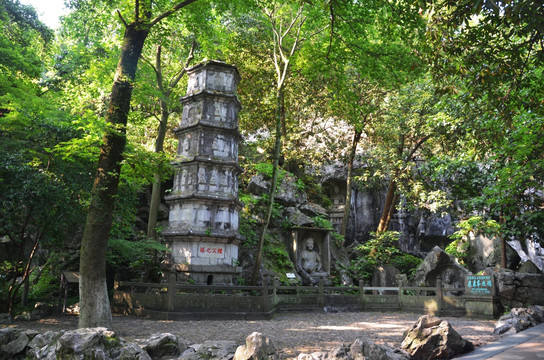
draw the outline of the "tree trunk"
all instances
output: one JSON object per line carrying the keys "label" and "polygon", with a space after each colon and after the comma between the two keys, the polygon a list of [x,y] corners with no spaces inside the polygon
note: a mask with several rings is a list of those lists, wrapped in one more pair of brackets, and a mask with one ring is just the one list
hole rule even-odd
{"label": "tree trunk", "polygon": [[138,62],[146,38],[151,28],[137,21],[128,25],[125,31],[122,49],[117,67],[106,117],[108,128],[104,136],[99,159],[97,172],[91,194],[91,201],[88,212],[81,246],[80,261],[80,306],[79,327],[102,327],[111,328],[112,320],[106,283],[106,253],[107,243],[112,223],[115,199],[118,188],[121,166],[126,143],[126,127],[131,97]]}
{"label": "tree trunk", "polygon": [[377,229],[378,234],[384,233],[387,229],[389,225],[395,205],[397,199],[396,192],[396,181],[393,179],[391,179],[389,184],[385,202],[381,217],[380,222]]}
{"label": "tree trunk", "polygon": [[[162,95],[160,102],[161,114],[157,137],[155,143],[155,153],[159,153],[163,152],[163,147],[166,134],[170,111],[170,98],[172,91],[177,85],[186,72],[186,69],[194,58],[194,52],[196,45],[194,40],[184,66],[176,77],[166,86],[164,84],[161,58],[162,50],[162,46],[157,47],[156,59],[154,69],[156,73],[157,85]],[[160,203],[161,185],[161,164],[158,165],[158,172],[154,176],[148,219],[147,236],[149,238],[157,239],[156,228],[158,213]]]}
{"label": "tree trunk", "polygon": [[[153,180],[149,214],[148,216],[147,237],[152,238],[156,240],[156,227],[160,202],[161,186],[161,164],[159,164],[158,172],[154,174],[154,180]],[[169,115],[169,108],[168,104],[165,100],[161,100],[161,118],[158,130],[157,138],[155,144],[155,152],[158,153],[163,152],[163,145],[166,134]],[[169,96],[169,91],[167,95]]]}
{"label": "tree trunk", "polygon": [[344,211],[343,218],[340,230],[340,235],[344,236],[346,235],[347,227],[350,211],[351,200],[352,194],[352,177],[354,161],[356,152],[357,146],[362,134],[362,130],[355,129],[355,131],[349,156],[348,159],[346,187],[346,194]]}
{"label": "tree trunk", "polygon": [[260,268],[262,260],[262,254],[264,246],[264,240],[270,221],[274,205],[274,199],[276,191],[279,168],[279,161],[281,153],[281,139],[282,131],[281,133],[282,115],[285,115],[284,108],[284,96],[283,87],[280,86],[277,91],[276,98],[275,125],[276,130],[275,145],[274,160],[271,186],[269,194],[269,200],[267,212],[261,230],[258,245],[257,254],[250,282],[250,285],[256,285],[259,275]]}

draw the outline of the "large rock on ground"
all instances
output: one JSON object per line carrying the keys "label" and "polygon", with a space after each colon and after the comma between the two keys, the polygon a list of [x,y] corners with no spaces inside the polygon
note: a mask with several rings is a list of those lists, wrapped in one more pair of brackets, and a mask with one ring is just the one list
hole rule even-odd
{"label": "large rock on ground", "polygon": [[544,306],[535,305],[528,308],[515,308],[511,310],[509,314],[502,315],[494,328],[494,334],[503,334],[507,332],[517,333],[544,322]]}
{"label": "large rock on ground", "polygon": [[29,343],[27,347],[27,355],[26,355],[28,359],[47,359],[49,353],[52,353],[50,357],[54,357],[55,347],[50,345],[52,345],[64,334],[59,332],[48,331],[42,334],[37,334]]}
{"label": "large rock on ground", "polygon": [[[123,341],[117,337],[115,333],[104,328],[85,328],[60,333],[50,332],[36,335],[28,345],[26,355],[26,359],[63,359],[67,360],[92,359],[100,359],[107,360],[120,358]],[[139,359],[135,357],[131,359]]]}
{"label": "large rock on ground", "polygon": [[457,355],[473,350],[474,346],[471,342],[464,339],[453,329],[449,323],[431,315],[424,315],[417,320],[405,334],[401,347],[405,350],[416,360],[446,359],[450,359]]}
{"label": "large rock on ground", "polygon": [[273,360],[277,359],[277,355],[274,347],[271,341],[262,334],[255,331],[246,338],[246,345],[240,346],[237,349],[233,360]]}
{"label": "large rock on ground", "polygon": [[407,352],[384,345],[379,345],[364,339],[357,339],[351,344],[344,344],[336,348],[329,352],[315,352],[311,354],[307,354],[303,353],[298,355],[297,360],[326,360],[330,359],[345,360],[410,360],[411,356]]}
{"label": "large rock on ground", "polygon": [[450,256],[447,253],[437,246],[436,246],[428,254],[415,273],[413,282],[415,286],[435,286],[437,277],[441,277],[443,286],[453,288],[460,288],[464,287],[465,277],[472,274],[471,272],[460,265]]}
{"label": "large rock on ground", "polygon": [[20,332],[15,330],[11,328],[0,329],[0,359],[11,359],[22,353],[25,349],[30,340],[28,336],[24,332]]}
{"label": "large rock on ground", "polygon": [[213,341],[205,341],[204,343],[191,345],[179,358],[181,360],[231,360],[234,356],[238,347],[235,341]]}
{"label": "large rock on ground", "polygon": [[118,357],[119,345],[121,341],[114,332],[104,328],[82,328],[64,333],[57,341],[54,348],[54,352],[55,358],[62,359],[106,359],[114,359]]}
{"label": "large rock on ground", "polygon": [[143,348],[148,354],[152,359],[158,359],[167,358],[171,357],[178,356],[188,348],[187,344],[178,337],[172,334],[168,333],[163,333],[161,334],[154,335],[149,339],[147,340],[143,346]]}

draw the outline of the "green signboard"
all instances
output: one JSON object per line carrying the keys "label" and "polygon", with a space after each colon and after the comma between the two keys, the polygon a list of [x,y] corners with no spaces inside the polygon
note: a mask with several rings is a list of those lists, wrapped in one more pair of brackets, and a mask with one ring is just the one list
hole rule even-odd
{"label": "green signboard", "polygon": [[492,275],[474,275],[465,277],[465,295],[494,296],[494,280]]}

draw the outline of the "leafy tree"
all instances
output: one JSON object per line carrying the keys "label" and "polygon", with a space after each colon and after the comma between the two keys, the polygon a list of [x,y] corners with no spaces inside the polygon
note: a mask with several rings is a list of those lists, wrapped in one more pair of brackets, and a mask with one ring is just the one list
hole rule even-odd
{"label": "leafy tree", "polygon": [[379,123],[384,111],[384,105],[388,92],[398,88],[403,84],[420,76],[425,69],[421,60],[421,56],[425,23],[415,7],[408,2],[392,2],[388,3],[372,2],[363,5],[355,1],[336,2],[331,0],[329,8],[331,22],[328,47],[320,49],[323,53],[322,59],[328,60],[317,68],[320,73],[325,73],[327,66],[331,76],[325,82],[329,99],[328,104],[330,111],[326,114],[346,121],[353,130],[351,145],[345,161],[348,169],[345,208],[340,234],[345,235],[349,216],[354,162],[358,143],[364,133],[371,133],[375,122]]}
{"label": "leafy tree", "polygon": [[439,1],[432,4],[431,26],[429,30],[429,41],[435,50],[432,59],[432,66],[435,77],[445,92],[453,93],[462,110],[456,114],[463,120],[463,127],[466,137],[456,153],[451,154],[450,163],[454,166],[458,164],[455,159],[458,155],[474,168],[481,169],[483,173],[481,179],[486,181],[476,188],[476,196],[461,198],[467,208],[466,217],[473,208],[484,215],[481,221],[496,220],[501,224],[503,239],[508,236],[519,238],[533,237],[542,239],[543,235],[541,210],[543,197],[536,195],[542,193],[542,142],[538,134],[542,132],[544,115],[541,104],[543,63],[543,48],[542,39],[544,30],[541,19],[544,10],[540,1],[469,1],[465,2]]}
{"label": "leafy tree", "polygon": [[304,3],[299,5],[287,4],[274,4],[270,7],[264,7],[263,11],[268,20],[269,27],[273,37],[273,49],[272,58],[275,71],[275,141],[273,153],[273,167],[270,191],[268,198],[269,203],[267,212],[265,216],[259,238],[257,254],[250,283],[254,285],[257,281],[260,269],[265,237],[274,206],[274,199],[277,188],[279,167],[282,145],[282,124],[285,124],[285,89],[290,70],[291,63],[294,59],[304,37],[311,35],[304,27],[308,16]]}
{"label": "leafy tree", "polygon": [[169,6],[165,11],[153,17],[153,9],[150,2],[136,2],[132,8],[132,21],[128,22],[124,19],[123,14],[119,13],[125,26],[122,49],[119,58],[106,116],[107,128],[102,142],[98,166],[81,246],[80,273],[80,312],[79,327],[93,327],[100,326],[111,327],[111,315],[107,293],[105,277],[106,271],[105,251],[111,227],[114,207],[114,199],[117,193],[122,160],[126,142],[126,128],[133,86],[139,61],[145,41],[152,27],[168,16],[197,0],[187,0]]}
{"label": "leafy tree", "polygon": [[40,76],[45,70],[44,63],[50,43],[52,31],[39,22],[35,10],[16,1],[5,1],[0,6],[0,26],[3,30],[0,35],[0,139],[0,236],[2,244],[9,246],[2,259],[2,271],[0,307],[5,311],[13,311],[16,296],[22,291],[22,304],[26,303],[31,274],[38,276],[37,266],[42,260],[40,254],[44,251],[55,252],[63,248],[77,232],[79,218],[82,212],[83,190],[90,185],[90,179],[85,177],[90,164],[83,161],[76,163],[67,161],[53,151],[56,146],[80,133],[70,125],[70,115],[59,110],[59,99],[44,92],[38,81]]}

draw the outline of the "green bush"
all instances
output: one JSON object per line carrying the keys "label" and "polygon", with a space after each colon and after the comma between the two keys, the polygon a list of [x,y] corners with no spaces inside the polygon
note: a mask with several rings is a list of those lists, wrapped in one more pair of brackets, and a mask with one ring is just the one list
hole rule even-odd
{"label": "green bush", "polygon": [[486,220],[480,216],[474,216],[468,219],[460,221],[457,225],[457,231],[449,237],[453,240],[446,248],[445,252],[456,258],[461,265],[466,265],[467,261],[471,254],[470,244],[468,240],[470,233],[477,234],[483,234],[487,236],[497,236],[500,232],[500,225],[494,220]]}
{"label": "green bush", "polygon": [[380,234],[372,233],[369,241],[356,247],[355,251],[358,256],[351,260],[348,271],[351,276],[356,279],[362,279],[367,281],[371,280],[375,268],[380,265],[393,265],[403,273],[408,275],[412,275],[423,260],[401,251],[396,244],[400,237],[400,232],[388,231]]}

